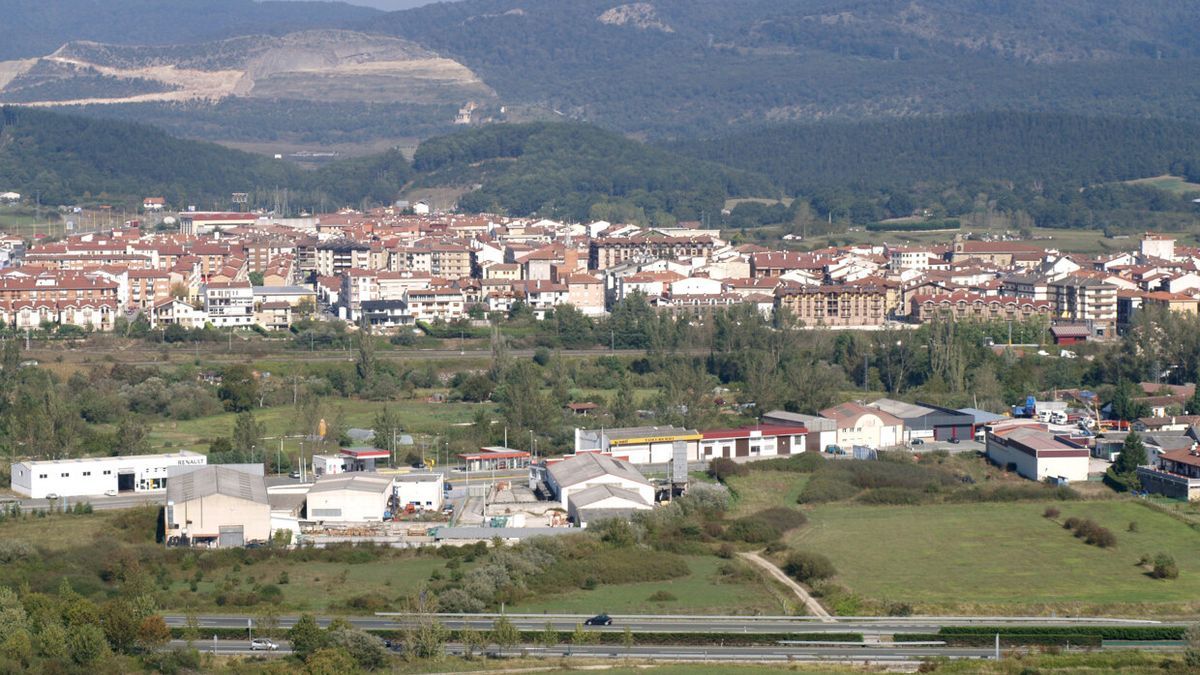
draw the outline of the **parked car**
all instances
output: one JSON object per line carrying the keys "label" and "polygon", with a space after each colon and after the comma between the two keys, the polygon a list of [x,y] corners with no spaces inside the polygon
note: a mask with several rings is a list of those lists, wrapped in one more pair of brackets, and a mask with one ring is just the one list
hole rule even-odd
{"label": "parked car", "polygon": [[60,496],[53,492],[51,493],[46,494],[45,499],[50,500],[57,500]]}
{"label": "parked car", "polygon": [[250,646],[250,650],[255,651],[274,651],[278,649],[278,645],[269,639],[263,638],[256,638],[251,640]]}
{"label": "parked car", "polygon": [[911,445],[913,446],[917,446],[924,445],[924,440],[920,439],[912,439],[911,441]]}
{"label": "parked car", "polygon": [[114,489],[109,489],[111,490],[106,490],[104,493],[105,496],[113,497],[118,495],[118,491]]}
{"label": "parked car", "polygon": [[584,625],[595,626],[612,626],[612,618],[606,614],[602,613],[586,620]]}
{"label": "parked car", "polygon": [[952,444],[959,444],[961,440],[956,437],[951,437],[948,442]]}
{"label": "parked car", "polygon": [[294,479],[300,479],[301,477],[300,473],[297,471],[293,471],[289,473],[289,478]]}

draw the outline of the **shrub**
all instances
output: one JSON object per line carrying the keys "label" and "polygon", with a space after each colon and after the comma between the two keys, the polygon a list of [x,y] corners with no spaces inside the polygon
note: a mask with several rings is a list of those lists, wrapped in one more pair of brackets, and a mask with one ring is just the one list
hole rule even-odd
{"label": "shrub", "polygon": [[1128,525],[1127,530],[1128,532],[1135,533],[1139,531],[1139,527],[1137,521],[1131,521]]}
{"label": "shrub", "polygon": [[751,516],[734,521],[725,531],[725,536],[730,539],[750,543],[765,543],[777,540],[783,532],[767,522],[755,518]]}
{"label": "shrub", "polygon": [[775,507],[735,520],[725,529],[724,536],[729,539],[749,543],[764,543],[776,541],[786,531],[800,526],[806,523],[807,519],[804,514],[793,509],[782,507]]}
{"label": "shrub", "polygon": [[1063,524],[1064,529],[1071,530],[1075,529],[1082,522],[1080,518],[1074,517],[1068,517]]}
{"label": "shrub", "polygon": [[716,555],[721,558],[726,559],[732,559],[735,554],[735,550],[731,543],[725,542],[717,550]]}
{"label": "shrub", "polygon": [[1155,557],[1152,570],[1150,574],[1153,578],[1160,579],[1174,579],[1178,578],[1179,573],[1177,565],[1173,557],[1164,553],[1160,553]]}
{"label": "shrub", "polygon": [[795,551],[788,556],[784,568],[786,573],[799,581],[806,583],[829,578],[836,575],[836,569],[831,561],[825,556],[819,553],[807,551]]}
{"label": "shrub", "polygon": [[710,463],[707,471],[708,475],[719,481],[724,482],[729,476],[745,476],[749,474],[749,468],[744,464],[737,463],[730,458],[714,458]]}
{"label": "shrub", "polygon": [[802,473],[811,473],[819,470],[827,461],[817,452],[804,452],[804,453],[762,461],[755,463],[755,470],[780,471]]}
{"label": "shrub", "polygon": [[1054,519],[1058,518],[1061,512],[1058,508],[1052,507],[1047,507],[1043,513],[1043,517],[1049,519]]}
{"label": "shrub", "polygon": [[1100,527],[1091,532],[1086,540],[1086,543],[1097,546],[1101,548],[1108,548],[1116,545],[1116,539],[1114,534],[1106,528]]}
{"label": "shrub", "polygon": [[797,501],[802,504],[823,503],[839,501],[854,498],[861,490],[847,482],[819,475],[815,475],[807,484],[800,494]]}
{"label": "shrub", "polygon": [[677,600],[677,597],[671,593],[663,590],[659,590],[649,596],[648,600],[651,602],[672,602]]}

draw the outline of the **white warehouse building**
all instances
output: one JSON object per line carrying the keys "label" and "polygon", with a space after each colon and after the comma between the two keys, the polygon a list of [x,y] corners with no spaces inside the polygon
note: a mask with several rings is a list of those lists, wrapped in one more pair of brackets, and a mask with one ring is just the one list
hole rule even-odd
{"label": "white warehouse building", "polygon": [[655,494],[653,485],[646,479],[628,462],[602,454],[593,452],[579,454],[548,465],[545,474],[547,486],[554,498],[569,512],[575,496],[593,487],[607,485],[621,489],[620,495],[628,493],[640,498],[647,505],[654,504]]}
{"label": "white warehouse building", "polygon": [[122,493],[160,492],[166,488],[169,469],[180,466],[207,464],[207,456],[188,451],[170,454],[140,455],[15,462],[11,467],[11,487],[13,491],[30,498],[45,498],[50,495],[61,497],[99,496],[112,491]]}
{"label": "white warehouse building", "polygon": [[422,510],[439,510],[443,507],[444,491],[444,476],[439,473],[415,473],[398,475],[394,478],[397,509],[404,509],[409,503]]}
{"label": "white warehouse building", "polygon": [[381,522],[389,508],[393,483],[392,478],[365,472],[350,472],[343,474],[321,477],[309,490],[307,500],[307,519],[311,521],[333,523]]}

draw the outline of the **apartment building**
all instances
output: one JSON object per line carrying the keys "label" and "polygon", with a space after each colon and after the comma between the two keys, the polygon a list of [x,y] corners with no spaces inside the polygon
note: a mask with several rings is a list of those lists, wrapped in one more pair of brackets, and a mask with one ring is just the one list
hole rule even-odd
{"label": "apartment building", "polygon": [[1054,303],[1048,300],[1036,300],[1006,296],[985,296],[963,291],[937,294],[918,294],[910,298],[910,315],[921,323],[938,318],[951,318],[957,320],[1002,321],[1023,321],[1039,318],[1048,320],[1054,314]]}
{"label": "apartment building", "polygon": [[319,276],[338,276],[347,270],[354,269],[366,270],[371,268],[371,247],[366,244],[345,239],[341,239],[319,244],[315,248],[315,268]]}
{"label": "apartment building", "polygon": [[811,286],[789,283],[782,286],[776,291],[775,302],[776,311],[785,310],[791,319],[806,326],[847,327],[866,327],[882,325],[888,319],[889,301],[889,292],[886,287],[875,285],[829,285]]}
{"label": "apartment building", "polygon": [[205,284],[202,290],[204,309],[210,323],[216,327],[245,327],[255,323],[255,300],[253,288],[249,281],[242,282],[217,282]]}
{"label": "apartment building", "polygon": [[1048,292],[1053,296],[1056,317],[1060,319],[1088,325],[1094,337],[1100,338],[1115,337],[1117,317],[1117,287],[1102,280],[1087,276],[1073,275],[1051,283]]}
{"label": "apartment building", "polygon": [[701,258],[706,261],[711,259],[715,246],[714,240],[710,237],[668,237],[652,235],[637,235],[629,237],[592,239],[589,248],[589,270],[603,270],[629,260],[642,258],[655,259],[676,259]]}

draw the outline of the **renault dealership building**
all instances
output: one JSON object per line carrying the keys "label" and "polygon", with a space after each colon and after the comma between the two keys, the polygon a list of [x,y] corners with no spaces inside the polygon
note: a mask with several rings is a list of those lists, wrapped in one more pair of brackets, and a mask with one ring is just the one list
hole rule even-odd
{"label": "renault dealership building", "polygon": [[64,497],[97,496],[113,491],[120,493],[158,492],[166,488],[169,468],[190,465],[207,465],[207,456],[189,450],[171,454],[140,455],[15,462],[11,468],[11,486],[14,492],[32,498],[45,498],[49,495]]}

